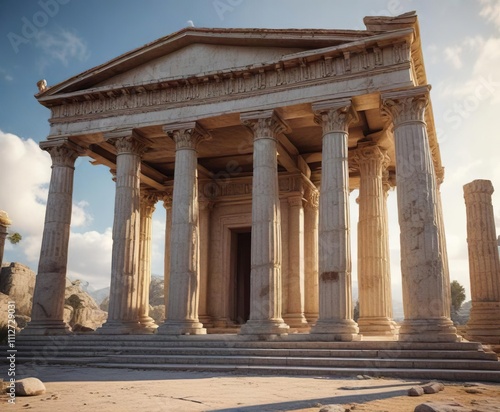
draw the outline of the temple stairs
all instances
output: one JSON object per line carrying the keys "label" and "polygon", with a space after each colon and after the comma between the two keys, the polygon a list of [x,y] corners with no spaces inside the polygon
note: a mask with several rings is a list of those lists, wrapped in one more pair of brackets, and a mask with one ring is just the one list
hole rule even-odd
{"label": "temple stairs", "polygon": [[111,368],[206,371],[257,374],[274,374],[328,376],[351,376],[364,375],[380,377],[500,382],[500,364],[496,354],[487,347],[475,342],[444,343],[409,343],[394,341],[363,340],[356,342],[322,342],[305,340],[307,335],[291,335],[271,340],[242,340],[243,336],[229,335],[167,336],[163,335],[104,335],[88,334],[60,336],[21,336],[16,337],[16,363],[25,367],[34,367],[48,365],[75,365]]}

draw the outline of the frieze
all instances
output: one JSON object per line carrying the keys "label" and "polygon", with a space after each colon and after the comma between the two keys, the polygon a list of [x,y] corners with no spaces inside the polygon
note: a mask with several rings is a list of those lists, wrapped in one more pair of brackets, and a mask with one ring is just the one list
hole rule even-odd
{"label": "frieze", "polygon": [[393,47],[390,54],[384,52],[382,48],[376,47],[358,52],[344,52],[339,56],[324,56],[313,62],[301,59],[292,67],[285,65],[281,62],[269,67],[242,71],[225,72],[175,80],[165,80],[159,79],[158,83],[132,86],[111,90],[94,90],[85,95],[72,97],[72,100],[80,98],[85,101],[68,101],[61,105],[52,107],[51,123],[82,121],[83,119],[114,116],[126,113],[142,112],[147,108],[151,111],[164,109],[166,105],[185,104],[191,102],[208,102],[212,99],[219,101],[237,98],[238,95],[259,94],[268,89],[284,89],[292,87],[306,86],[310,83],[320,84],[330,82],[332,77],[354,74],[383,67],[410,61],[410,49],[401,43],[400,47]]}

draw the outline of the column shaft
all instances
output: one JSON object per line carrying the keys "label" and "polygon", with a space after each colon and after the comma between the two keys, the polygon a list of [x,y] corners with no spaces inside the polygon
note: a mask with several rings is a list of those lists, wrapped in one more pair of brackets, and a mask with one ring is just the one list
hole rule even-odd
{"label": "column shaft", "polygon": [[307,194],[306,202],[304,206],[304,258],[305,266],[304,270],[305,274],[305,315],[309,324],[313,324],[317,321],[319,314],[319,299],[318,294],[319,290],[318,281],[318,211],[319,199],[317,190],[311,191]]}
{"label": "column shaft", "polygon": [[199,217],[200,225],[200,259],[199,263],[200,281],[199,317],[201,322],[204,324],[208,324],[211,320],[208,314],[208,307],[207,303],[208,293],[208,274],[209,262],[210,244],[209,240],[210,218],[210,213],[213,203],[208,201],[200,202],[200,219]]}
{"label": "column shaft", "polygon": [[72,201],[74,170],[74,163],[78,155],[78,149],[67,144],[60,146],[50,146],[48,142],[45,146],[41,145],[42,149],[47,150],[52,158],[52,171],[46,208],[45,222],[42,241],[38,271],[34,292],[31,321],[23,332],[24,335],[31,334],[42,335],[66,333],[70,331],[69,326],[63,321],[69,240],[72,209]]}
{"label": "column shaft", "polygon": [[382,174],[389,160],[386,154],[376,146],[367,146],[356,149],[353,161],[359,168],[360,172],[358,242],[358,270],[359,310],[360,316],[358,322],[360,332],[364,335],[394,335],[397,329],[395,324],[392,320],[392,305],[390,267],[387,225],[386,218],[387,214],[386,195],[383,187]]}
{"label": "column shaft", "polygon": [[305,302],[304,295],[304,215],[302,196],[288,197],[289,208],[288,213],[288,238],[289,258],[288,279],[286,287],[287,299],[287,306],[284,318],[285,322],[292,328],[302,328],[307,327],[307,321],[304,315],[304,306]]}
{"label": "column shaft", "polygon": [[185,128],[173,129],[164,129],[172,137],[176,144],[175,174],[172,209],[172,221],[170,251],[170,279],[167,317],[164,324],[158,329],[158,333],[175,335],[188,334],[205,334],[206,330],[200,322],[198,317],[200,277],[199,270],[199,219],[198,198],[197,153],[196,148],[199,142],[206,139],[210,136],[197,125],[192,124]]}
{"label": "column shaft", "polygon": [[477,340],[483,343],[500,344],[500,263],[496,233],[494,212],[491,197],[494,190],[490,180],[476,180],[464,186],[464,194],[466,206],[467,222],[467,233],[472,307],[467,327],[467,339],[472,340]]}
{"label": "column shaft", "polygon": [[145,147],[141,139],[131,133],[127,136],[111,139],[117,149],[116,174],[115,211],[114,216],[111,279],[108,317],[107,321],[98,332],[102,334],[120,334],[141,333],[144,329],[139,321],[141,302],[139,283],[140,279],[139,268],[140,212],[140,175],[141,157]]}
{"label": "column shaft", "polygon": [[146,192],[141,194],[140,226],[139,261],[139,295],[140,299],[139,308],[139,321],[143,327],[145,332],[154,332],[157,327],[156,323],[149,315],[149,304],[151,277],[152,243],[152,218],[158,198],[156,194]]}
{"label": "column shaft", "polygon": [[171,240],[172,216],[172,198],[171,194],[166,194],[163,198],[164,206],[166,210],[165,240],[164,263],[164,293],[165,315],[165,320],[168,316],[168,311],[170,276],[170,256],[171,246],[170,248]]}
{"label": "column shaft", "polygon": [[318,121],[323,128],[322,170],[319,206],[319,318],[316,324],[311,330],[311,334],[331,340],[340,340],[347,341],[359,339],[357,323],[353,321],[351,274],[351,263],[349,225],[349,180],[348,157],[348,126],[353,118],[349,100],[316,110],[317,105],[313,105],[313,109],[318,112]]}
{"label": "column shaft", "polygon": [[436,188],[436,177],[430,149],[426,126],[424,119],[425,108],[428,102],[428,87],[422,87],[409,91],[389,93],[383,96],[385,109],[392,118],[394,126],[396,156],[397,190],[399,221],[401,232],[401,263],[405,319],[400,331],[400,341],[420,341],[435,342],[460,340],[448,315],[446,281],[447,274],[445,270],[438,218]]}
{"label": "column shaft", "polygon": [[246,122],[254,136],[252,199],[251,270],[251,288],[250,319],[241,329],[241,334],[259,334],[263,335],[284,334],[288,333],[288,326],[284,323],[281,313],[282,308],[281,283],[281,246],[280,207],[277,165],[277,144],[276,135],[287,128],[273,112],[264,112],[256,115],[250,114],[245,116]]}

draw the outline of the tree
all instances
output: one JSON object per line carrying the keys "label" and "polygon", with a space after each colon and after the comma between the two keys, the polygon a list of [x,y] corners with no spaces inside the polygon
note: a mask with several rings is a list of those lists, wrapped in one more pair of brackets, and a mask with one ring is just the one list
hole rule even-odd
{"label": "tree", "polygon": [[455,281],[452,281],[450,285],[451,289],[451,312],[455,314],[457,314],[466,298],[465,289],[458,281],[454,280]]}
{"label": "tree", "polygon": [[15,244],[19,243],[22,239],[22,236],[18,233],[16,232],[11,234],[7,237],[11,244]]}

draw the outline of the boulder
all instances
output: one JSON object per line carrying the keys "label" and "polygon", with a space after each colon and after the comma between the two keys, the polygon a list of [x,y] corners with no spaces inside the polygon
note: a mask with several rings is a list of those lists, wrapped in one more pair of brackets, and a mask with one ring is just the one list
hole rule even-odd
{"label": "boulder", "polygon": [[434,394],[444,390],[444,386],[442,383],[438,382],[433,382],[429,384],[424,386],[423,385],[423,389],[425,394]]}
{"label": "boulder", "polygon": [[445,402],[428,402],[418,405],[414,410],[414,412],[473,412],[472,410],[458,403],[451,401],[447,401]]}
{"label": "boulder", "polygon": [[424,394],[424,390],[423,388],[419,386],[417,386],[410,388],[408,391],[408,396],[421,396]]}
{"label": "boulder", "polygon": [[16,381],[15,386],[15,391],[17,396],[34,396],[39,395],[45,393],[46,389],[42,381],[36,378],[31,377]]}
{"label": "boulder", "polygon": [[344,412],[347,410],[342,405],[334,404],[329,404],[331,405],[326,405],[321,408],[319,412]]}
{"label": "boulder", "polygon": [[66,287],[65,294],[65,313],[66,317],[70,317],[68,324],[73,327],[78,324],[81,326],[95,330],[101,326],[107,320],[107,314],[105,311],[101,310],[93,298],[86,292],[82,290],[79,281],[75,281],[71,285]]}
{"label": "boulder", "polygon": [[32,298],[34,292],[35,280],[36,277],[34,272],[26,266],[19,263],[14,262],[7,266],[3,266],[0,272],[0,292],[6,295],[8,295],[10,300],[15,302],[16,310],[16,315],[31,316]]}

